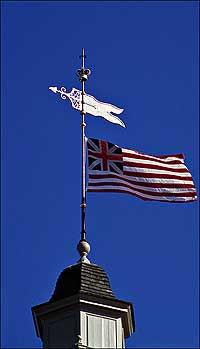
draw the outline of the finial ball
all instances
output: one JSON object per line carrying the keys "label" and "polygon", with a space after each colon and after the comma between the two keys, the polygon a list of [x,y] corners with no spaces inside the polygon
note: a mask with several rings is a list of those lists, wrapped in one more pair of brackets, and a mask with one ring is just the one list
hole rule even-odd
{"label": "finial ball", "polygon": [[90,251],[90,247],[89,243],[85,240],[80,240],[79,244],[77,245],[77,249],[81,257],[86,256],[87,256]]}

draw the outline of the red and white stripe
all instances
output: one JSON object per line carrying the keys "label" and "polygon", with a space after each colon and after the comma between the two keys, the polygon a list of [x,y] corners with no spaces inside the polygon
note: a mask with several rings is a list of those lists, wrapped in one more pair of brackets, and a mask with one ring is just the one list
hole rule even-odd
{"label": "red and white stripe", "polygon": [[110,171],[103,171],[89,169],[88,172],[89,178],[87,190],[89,192],[118,192],[131,194],[145,200],[150,200],[174,202],[185,202],[197,200],[196,190],[190,173],[184,163],[184,158],[183,154],[179,154],[162,156],[153,156],[140,153],[129,149],[122,148],[123,170],[123,174],[114,173]]}

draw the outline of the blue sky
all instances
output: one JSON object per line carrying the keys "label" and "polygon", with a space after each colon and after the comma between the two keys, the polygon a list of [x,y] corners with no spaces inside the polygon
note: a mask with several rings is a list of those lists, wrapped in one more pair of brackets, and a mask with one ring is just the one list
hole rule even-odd
{"label": "blue sky", "polygon": [[[149,154],[157,155],[184,153],[186,163],[198,187],[198,46],[198,28],[199,24],[198,3],[193,1],[115,2],[3,1],[2,8],[2,235],[2,348],[41,348],[41,341],[36,336],[31,313],[32,306],[48,301],[53,292],[58,275],[65,268],[79,260],[76,246],[80,238],[80,203],[81,145],[80,114],[72,108],[69,101],[64,101],[48,90],[49,86],[65,86],[69,91],[73,87],[81,88],[74,72],[82,65],[79,57],[83,46],[87,52],[86,67],[91,69],[92,73],[86,85],[86,91],[98,99],[125,108],[121,118],[126,124],[126,130],[103,119],[86,116],[86,136],[107,140],[118,145]],[[198,202],[177,204],[143,201],[130,195],[110,193],[87,193],[87,238],[91,245],[90,261],[103,267],[109,277],[112,289],[117,298],[134,303],[136,331],[126,342],[127,348],[198,348]]]}

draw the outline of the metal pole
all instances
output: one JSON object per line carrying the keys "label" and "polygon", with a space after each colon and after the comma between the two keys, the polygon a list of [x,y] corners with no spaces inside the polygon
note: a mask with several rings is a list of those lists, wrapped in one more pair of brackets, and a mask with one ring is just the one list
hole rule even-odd
{"label": "metal pole", "polygon": [[85,240],[86,238],[86,228],[85,217],[86,203],[86,199],[85,178],[85,126],[86,128],[85,120],[85,116],[86,112],[84,110],[84,93],[85,93],[84,89],[85,85],[84,87],[85,80],[83,79],[84,71],[84,57],[85,59],[84,52],[84,47],[82,50],[82,80],[81,78],[82,86],[82,111],[81,109],[82,121],[81,125],[82,133],[82,194],[81,209],[82,213],[81,228],[82,226],[81,233],[81,240]]}
{"label": "metal pole", "polygon": [[82,106],[81,110],[82,122],[80,126],[81,126],[82,132],[82,189],[81,210],[81,240],[85,240],[86,242],[86,224],[85,220],[86,202],[86,198],[85,167],[85,126],[86,128],[85,117],[86,113],[84,109],[84,101],[85,89],[84,91],[85,85],[84,86],[86,80],[87,81],[89,74],[90,76],[90,71],[89,69],[85,69],[84,61],[85,57],[84,48],[82,50],[82,55],[79,57],[82,57],[82,68],[77,70],[77,74],[82,84]]}
{"label": "metal pole", "polygon": [[90,262],[87,258],[87,256],[90,250],[90,246],[86,239],[86,217],[85,213],[86,209],[86,199],[85,166],[85,126],[86,128],[85,118],[86,112],[84,108],[84,98],[85,92],[84,88],[85,88],[84,84],[90,74],[90,70],[85,68],[84,64],[84,60],[85,56],[84,49],[82,49],[82,55],[79,57],[82,57],[82,68],[77,70],[76,74],[79,78],[79,80],[82,84],[82,106],[80,114],[81,114],[82,118],[81,128],[82,130],[82,190],[81,211],[81,239],[78,244],[77,247],[81,257],[79,261],[77,262],[86,263],[90,263]]}

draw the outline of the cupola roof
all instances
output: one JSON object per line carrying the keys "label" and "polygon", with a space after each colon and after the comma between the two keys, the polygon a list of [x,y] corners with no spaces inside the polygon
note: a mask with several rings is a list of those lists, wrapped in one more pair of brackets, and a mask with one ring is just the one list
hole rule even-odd
{"label": "cupola roof", "polygon": [[109,298],[116,299],[111,289],[108,277],[106,273],[102,268],[95,264],[83,263],[82,262],[68,267],[62,271],[58,278],[54,292],[50,300],[52,302],[60,300],[64,298],[72,296],[80,293],[90,295],[99,296],[105,298]]}

